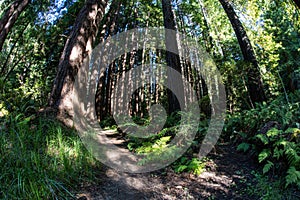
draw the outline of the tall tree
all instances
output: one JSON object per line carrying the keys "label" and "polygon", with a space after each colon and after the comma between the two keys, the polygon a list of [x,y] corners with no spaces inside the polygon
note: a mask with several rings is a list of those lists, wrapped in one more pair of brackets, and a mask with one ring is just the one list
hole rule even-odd
{"label": "tall tree", "polygon": [[[108,65],[105,70],[100,73],[100,76],[99,81],[97,87],[95,103],[96,103],[96,112],[98,119],[102,119],[106,117],[110,112],[109,107],[110,109],[110,96],[111,90],[110,92],[111,79],[112,73],[111,75],[112,69],[111,71],[112,65]],[[114,35],[118,27],[116,27],[120,13],[120,9],[122,4],[122,0],[113,0],[109,10],[103,19],[101,23],[102,23],[102,28],[98,31],[100,31],[99,36],[99,41],[102,42],[110,36]]]}
{"label": "tall tree", "polygon": [[231,23],[234,30],[245,61],[246,61],[252,64],[247,70],[248,80],[247,85],[251,101],[253,104],[259,102],[265,101],[266,99],[265,93],[264,91],[263,84],[259,70],[259,66],[253,49],[249,39],[243,26],[241,22],[235,12],[233,7],[229,1],[230,0],[219,0],[227,15]]}
{"label": "tall tree", "polygon": [[[173,13],[172,7],[171,0],[162,0],[163,17],[164,21],[164,26],[166,29],[170,29],[175,31],[177,30],[174,12]],[[166,54],[166,59],[167,65],[175,70],[180,74],[182,74],[179,55],[173,52],[167,51]],[[176,97],[176,95],[172,91],[168,89],[167,95],[168,94],[169,113],[171,113],[180,110],[180,106],[179,102]],[[168,35],[166,35],[165,42],[168,49],[173,49],[173,50],[178,52],[178,42],[175,34],[168,32]],[[183,86],[182,79],[178,80],[168,74],[168,85],[172,85],[177,87],[176,88],[179,95],[183,90]]]}
{"label": "tall tree", "polygon": [[79,69],[83,63],[85,58],[90,54],[92,50],[92,46],[95,40],[100,22],[104,14],[105,10],[108,0],[88,0],[84,6],[79,13],[76,19],[71,33],[65,45],[58,68],[57,76],[56,76],[51,94],[49,101],[49,105],[53,108],[58,111],[58,115],[61,119],[65,119],[64,122],[68,125],[70,125],[70,118],[72,122],[72,95],[75,78],[77,74]]}
{"label": "tall tree", "polygon": [[2,50],[4,42],[9,32],[12,28],[14,24],[15,23],[22,12],[30,2],[30,0],[17,0],[9,6],[9,8],[5,11],[3,16],[0,21],[0,51]]}

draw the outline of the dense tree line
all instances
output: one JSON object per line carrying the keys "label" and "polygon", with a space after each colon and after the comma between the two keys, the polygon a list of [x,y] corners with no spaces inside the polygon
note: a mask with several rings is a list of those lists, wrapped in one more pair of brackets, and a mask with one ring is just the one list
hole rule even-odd
{"label": "dense tree line", "polygon": [[[245,103],[251,107],[260,102],[267,101],[276,93],[286,91],[294,91],[297,86],[297,58],[291,55],[292,51],[284,51],[283,43],[273,31],[270,23],[280,20],[280,16],[288,16],[285,21],[289,20],[289,25],[285,25],[280,32],[293,32],[293,40],[297,41],[298,27],[298,10],[289,6],[294,2],[277,4],[266,1],[248,3],[224,1],[161,1],[146,2],[142,1],[129,1],[125,2],[116,0],[111,2],[101,1],[63,1],[61,8],[52,2],[39,5],[34,2],[26,11],[30,1],[16,1],[10,4],[6,2],[2,5],[7,7],[1,19],[1,48],[4,44],[1,56],[3,56],[2,76],[15,76],[14,71],[23,70],[22,57],[27,50],[23,50],[23,55],[14,48],[21,44],[25,33],[31,34],[35,31],[44,33],[38,35],[36,47],[44,49],[36,53],[36,57],[31,56],[35,63],[38,57],[44,59],[44,68],[51,68],[54,63],[58,65],[56,72],[52,71],[47,76],[52,80],[56,73],[56,77],[49,98],[49,106],[59,110],[60,114],[71,108],[66,108],[67,100],[71,96],[72,86],[76,72],[85,58],[96,44],[115,34],[131,28],[156,26],[163,25],[167,28],[180,31],[198,39],[214,57],[220,69],[224,74],[227,87],[228,99],[232,99],[229,105]],[[98,94],[100,115],[104,116],[110,112],[110,97],[115,83],[120,75],[131,69],[135,64],[149,62],[149,50],[142,49],[135,52],[128,52],[116,62],[122,64],[121,68],[116,68],[114,63],[102,73],[100,80],[105,80],[105,83],[98,83]],[[205,85],[197,73],[193,74],[189,69],[189,64],[169,52],[155,52],[155,58],[165,60],[167,64],[186,76],[194,86],[197,93],[203,93],[198,96],[199,100],[205,95]],[[152,97],[146,101],[147,91],[146,86],[138,91],[132,105],[133,113],[144,113]],[[152,96],[167,95],[170,113],[179,109],[176,99],[170,91],[156,91]],[[57,14],[56,19],[51,23],[46,19],[33,21],[32,15],[47,16],[51,11]],[[291,54],[290,64],[285,68],[280,65],[275,71],[274,67]],[[45,77],[46,70],[35,68],[41,77]],[[217,17],[221,24],[217,23],[213,15],[214,10],[221,14]],[[273,4],[283,9],[276,12],[271,10]],[[264,12],[254,7],[254,5],[267,7]],[[50,42],[52,37],[57,38],[58,46]],[[231,73],[239,73],[243,74],[240,79]],[[15,61],[11,63],[11,57],[20,58]],[[27,24],[20,24],[22,19],[27,20]],[[62,8],[66,8],[64,14],[59,14]],[[257,23],[254,31],[253,27],[253,22]],[[107,3],[109,8],[104,14]],[[297,43],[289,44],[291,48]],[[19,24],[15,23],[20,16]],[[236,37],[231,34],[233,29]],[[174,37],[169,40],[176,42]],[[223,12],[218,6],[223,6]],[[95,14],[95,18],[88,17]],[[80,35],[82,29],[86,30]],[[74,51],[78,48],[77,55]],[[7,67],[9,62],[12,67]],[[17,33],[21,29],[23,33]],[[145,104],[143,110],[141,104]],[[259,35],[254,34],[261,31]],[[47,85],[49,91],[49,81]],[[237,68],[232,67],[234,64]],[[43,56],[40,52],[44,52]]]}

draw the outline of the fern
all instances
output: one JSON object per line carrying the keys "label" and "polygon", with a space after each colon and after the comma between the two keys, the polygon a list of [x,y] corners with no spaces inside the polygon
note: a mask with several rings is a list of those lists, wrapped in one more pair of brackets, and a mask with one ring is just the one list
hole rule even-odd
{"label": "fern", "polygon": [[257,134],[255,137],[259,139],[260,139],[261,142],[265,145],[269,143],[269,141],[266,135],[261,134]]}
{"label": "fern", "polygon": [[189,167],[185,165],[180,165],[176,167],[175,166],[175,171],[176,173],[180,173],[187,169]]}
{"label": "fern", "polygon": [[268,149],[264,149],[258,156],[259,163],[260,163],[270,156],[271,155],[271,151]]}
{"label": "fern", "polygon": [[[229,134],[235,133],[238,142],[240,142],[236,149],[239,151],[249,151],[249,149],[253,150],[253,154],[258,156],[258,161],[263,165],[263,173],[265,174],[273,170],[274,175],[276,175],[284,177],[286,181],[286,186],[297,184],[300,188],[300,125],[299,121],[300,115],[300,109],[299,96],[293,96],[294,100],[289,104],[283,104],[283,98],[281,97],[267,104],[267,103],[258,104],[254,109],[249,110],[229,116],[228,121],[225,127],[225,131]],[[267,123],[273,121],[277,122],[275,126],[271,126],[266,129],[263,128]],[[232,139],[234,137],[230,135]]]}
{"label": "fern", "polygon": [[270,161],[268,161],[266,165],[265,163],[265,166],[263,168],[263,174],[264,174],[270,171],[270,170],[274,165],[274,163]]}
{"label": "fern", "polygon": [[300,171],[297,171],[295,167],[293,167],[293,166],[289,168],[287,172],[287,176],[285,177],[286,181],[286,185],[284,186],[288,187],[291,184],[296,184],[299,188],[300,186]]}
{"label": "fern", "polygon": [[205,171],[205,162],[203,162],[196,158],[193,158],[189,164],[188,166],[188,170],[193,172],[194,174],[199,175],[204,171]]}
{"label": "fern", "polygon": [[284,150],[280,149],[279,150],[276,146],[274,149],[273,157],[277,159],[278,161],[279,159],[279,158],[283,156],[284,152]]}
{"label": "fern", "polygon": [[278,128],[273,128],[271,129],[265,134],[269,137],[273,137],[277,136],[282,133],[282,131],[277,129]]}
{"label": "fern", "polygon": [[273,146],[280,147],[281,146],[286,147],[287,146],[289,142],[283,138],[281,138],[273,144],[275,145]]}
{"label": "fern", "polygon": [[237,148],[238,151],[242,151],[245,152],[249,150],[250,146],[250,144],[248,143],[244,143],[246,142],[239,144]]}
{"label": "fern", "polygon": [[295,148],[290,147],[286,149],[285,153],[287,158],[290,165],[294,165],[298,163],[299,163],[300,159],[300,157],[295,149]]}
{"label": "fern", "polygon": [[200,160],[197,158],[193,158],[190,160],[189,161],[186,157],[182,157],[181,162],[175,166],[175,172],[178,173],[185,171],[195,173],[193,174],[199,175],[203,172],[205,171],[205,167],[206,163],[205,160]]}

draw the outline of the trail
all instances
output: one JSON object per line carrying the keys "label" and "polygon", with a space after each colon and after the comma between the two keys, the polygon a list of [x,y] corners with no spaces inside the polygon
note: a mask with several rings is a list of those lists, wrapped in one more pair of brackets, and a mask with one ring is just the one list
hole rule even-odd
{"label": "trail", "polygon": [[100,185],[94,185],[84,186],[77,196],[81,200],[124,200],[147,199],[151,200],[158,199],[166,200],[189,199],[241,199],[245,200],[250,199],[257,199],[257,197],[251,197],[245,193],[246,183],[253,183],[254,177],[250,172],[255,169],[255,165],[249,157],[242,154],[237,153],[234,148],[228,145],[218,145],[219,152],[215,154],[211,153],[208,157],[212,160],[207,163],[205,172],[198,176],[188,173],[177,174],[169,167],[162,170],[149,173],[139,174],[132,174],[120,172],[110,168],[104,167],[99,175],[102,181]]}

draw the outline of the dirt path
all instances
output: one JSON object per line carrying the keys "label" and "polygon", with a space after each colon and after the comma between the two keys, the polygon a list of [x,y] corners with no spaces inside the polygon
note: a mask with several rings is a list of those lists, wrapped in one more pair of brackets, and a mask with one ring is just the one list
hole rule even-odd
{"label": "dirt path", "polygon": [[241,199],[245,200],[250,199],[258,199],[248,195],[242,191],[246,188],[246,183],[253,182],[253,176],[250,172],[256,167],[249,158],[244,155],[237,153],[231,146],[221,145],[219,147],[221,153],[208,155],[212,161],[208,162],[206,171],[199,176],[192,175],[188,173],[177,174],[170,168],[150,173],[140,174],[130,174],[116,171],[109,168],[104,168],[100,175],[102,182],[100,185],[94,185],[82,188],[82,192],[78,195],[78,199],[82,200],[87,199],[99,200],[103,199],[108,200],[119,200],[162,199],[166,200],[185,199]]}

